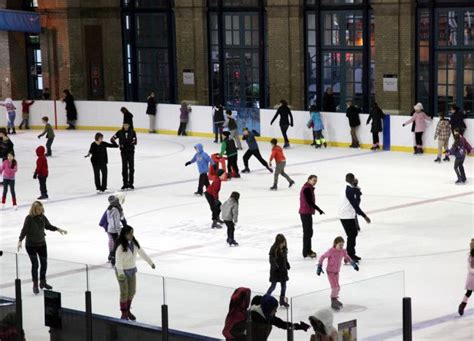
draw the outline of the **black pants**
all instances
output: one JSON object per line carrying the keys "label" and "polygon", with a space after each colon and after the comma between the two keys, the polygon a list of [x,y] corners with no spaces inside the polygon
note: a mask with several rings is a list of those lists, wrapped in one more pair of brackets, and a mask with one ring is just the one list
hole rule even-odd
{"label": "black pants", "polygon": [[267,168],[269,167],[268,164],[263,158],[260,153],[259,149],[255,149],[255,150],[248,149],[245,153],[243,157],[243,160],[245,168],[248,168],[248,162],[251,157],[251,156],[255,156],[260,163],[265,167]]}
{"label": "black pants", "polygon": [[48,138],[46,143],[46,147],[47,151],[46,156],[52,156],[52,151],[51,147],[54,141],[54,137],[52,138]]}
{"label": "black pants", "polygon": [[[46,280],[47,262],[47,248],[46,244],[41,246],[30,246],[26,245],[26,250],[29,256],[32,265],[31,272],[32,277],[33,281],[38,281],[38,268],[39,264],[41,265],[40,272],[40,280]],[[39,263],[37,262],[39,257]]]}
{"label": "black pants", "polygon": [[180,122],[180,123],[178,131],[178,136],[182,135],[185,136],[186,134],[186,132],[187,122]]}
{"label": "black pants", "polygon": [[[107,175],[108,173],[107,164],[103,163],[105,164],[92,164],[94,175],[95,185],[97,190],[104,191],[107,189]],[[101,179],[101,174],[102,176],[102,182]]]}
{"label": "black pants", "polygon": [[223,222],[226,224],[227,228],[227,240],[230,241],[234,241],[234,237],[235,225],[233,221],[224,220],[226,221]]}
{"label": "black pants", "polygon": [[13,179],[3,179],[3,188],[2,203],[5,203],[8,190],[9,186],[10,187],[11,197],[12,195],[12,200],[15,206],[16,202],[15,184],[15,180]]}
{"label": "black pants", "polygon": [[206,189],[210,186],[209,178],[207,173],[202,173],[204,174],[200,174],[198,186],[197,193],[201,194],[202,196],[203,192],[203,188],[205,185]]}
{"label": "black pants", "polygon": [[219,218],[220,213],[221,211],[220,207],[221,207],[219,200],[214,199],[214,197],[207,192],[205,192],[205,196],[209,204],[212,214],[212,219],[213,221]]}
{"label": "black pants", "polygon": [[307,257],[312,252],[312,241],[311,239],[313,235],[313,225],[312,214],[300,214],[302,224],[303,228],[303,252],[302,250],[303,257]]}
{"label": "black pants", "polygon": [[423,132],[415,132],[415,136],[416,146],[418,147],[422,147],[423,143],[422,138]]}
{"label": "black pants", "polygon": [[237,155],[229,156],[227,158],[227,169],[228,173],[232,175],[232,170],[234,170],[236,175],[240,174],[239,173],[238,165],[237,163],[238,159],[238,155],[236,154]]}
{"label": "black pants", "polygon": [[349,256],[352,257],[357,254],[356,253],[355,249],[356,243],[356,238],[358,234],[358,227],[356,219],[341,219],[341,222],[346,233],[347,237],[347,248],[346,248]]}
{"label": "black pants", "polygon": [[289,141],[287,135],[287,131],[289,127],[289,125],[282,125],[280,126],[281,130],[285,143],[286,146],[289,145]]}
{"label": "black pants", "polygon": [[464,159],[460,159],[456,158],[454,164],[454,169],[456,173],[458,180],[464,182],[466,181],[466,177],[463,165],[464,161]]}
{"label": "black pants", "polygon": [[121,152],[122,164],[122,170],[123,186],[132,186],[134,182],[134,152]]}
{"label": "black pants", "polygon": [[46,182],[47,178],[46,176],[38,176],[39,183],[41,196],[44,197],[48,197]]}
{"label": "black pants", "polygon": [[372,132],[373,142],[374,146],[375,145],[379,144],[379,132]]}
{"label": "black pants", "polygon": [[[215,127],[214,126],[215,132],[215,142],[220,141],[218,142],[222,142],[222,138],[223,124],[222,122],[218,123],[214,123]],[[219,140],[218,141],[218,136],[221,139]]]}

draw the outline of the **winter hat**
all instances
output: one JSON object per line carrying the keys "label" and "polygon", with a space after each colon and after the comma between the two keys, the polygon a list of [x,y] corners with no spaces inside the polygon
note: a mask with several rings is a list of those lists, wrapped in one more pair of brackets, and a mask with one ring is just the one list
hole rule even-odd
{"label": "winter hat", "polygon": [[225,173],[224,170],[220,169],[218,170],[217,171],[217,176],[219,177]]}
{"label": "winter hat", "polygon": [[417,103],[414,107],[415,112],[416,111],[420,111],[424,110],[423,105],[421,103]]}
{"label": "winter hat", "polygon": [[262,297],[261,304],[261,308],[266,318],[272,317],[271,316],[272,312],[278,307],[278,302],[275,298],[270,295],[265,295]]}
{"label": "winter hat", "polygon": [[471,250],[474,249],[474,237],[472,240],[471,238],[470,247]]}
{"label": "winter hat", "polygon": [[[315,330],[316,331],[325,335],[330,336],[333,332],[337,331],[333,325],[334,318],[333,313],[330,309],[326,308],[318,311],[309,317],[309,321]],[[321,330],[323,326],[324,324],[324,330]]]}
{"label": "winter hat", "polygon": [[114,195],[110,195],[108,198],[108,201],[110,205],[117,204],[119,203],[119,198]]}
{"label": "winter hat", "polygon": [[11,98],[6,98],[5,101],[6,104],[12,104],[13,102]]}
{"label": "winter hat", "polygon": [[229,131],[225,131],[222,133],[225,137],[229,137],[230,136],[230,132]]}

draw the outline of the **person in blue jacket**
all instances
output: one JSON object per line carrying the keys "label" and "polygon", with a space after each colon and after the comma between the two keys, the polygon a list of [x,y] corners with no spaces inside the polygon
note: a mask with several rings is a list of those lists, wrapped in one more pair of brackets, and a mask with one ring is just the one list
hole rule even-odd
{"label": "person in blue jacket", "polygon": [[205,186],[206,188],[210,185],[208,176],[209,164],[214,165],[215,163],[206,152],[204,152],[202,144],[199,143],[194,146],[196,153],[193,158],[189,161],[185,163],[185,167],[195,162],[197,163],[198,170],[200,175],[199,177],[198,190],[193,194],[203,196],[203,187]]}
{"label": "person in blue jacket", "polygon": [[320,113],[317,109],[313,104],[310,108],[310,119],[307,124],[308,128],[312,127],[313,131],[313,142],[316,148],[321,148],[322,144],[326,149],[327,145],[327,144],[322,132],[323,129],[324,131],[324,126],[321,117]]}

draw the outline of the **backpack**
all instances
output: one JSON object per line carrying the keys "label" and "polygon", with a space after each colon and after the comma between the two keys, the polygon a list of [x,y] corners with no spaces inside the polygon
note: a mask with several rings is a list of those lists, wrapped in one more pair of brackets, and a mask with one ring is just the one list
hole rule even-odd
{"label": "backpack", "polygon": [[99,226],[103,227],[105,231],[106,232],[107,232],[108,226],[107,214],[107,210],[106,209],[102,216],[99,222]]}

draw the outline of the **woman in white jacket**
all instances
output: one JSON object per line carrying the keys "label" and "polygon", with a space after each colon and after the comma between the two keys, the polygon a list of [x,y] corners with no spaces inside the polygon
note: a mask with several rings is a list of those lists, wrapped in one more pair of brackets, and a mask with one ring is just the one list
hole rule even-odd
{"label": "woman in white jacket", "polygon": [[136,291],[136,274],[137,270],[136,263],[137,254],[143,259],[154,269],[156,269],[154,263],[141,247],[138,242],[134,237],[134,229],[130,226],[127,225],[122,228],[116,244],[115,256],[116,262],[115,268],[120,290],[120,309],[122,313],[121,319],[128,320],[136,320],[136,317],[130,312],[131,304]]}

